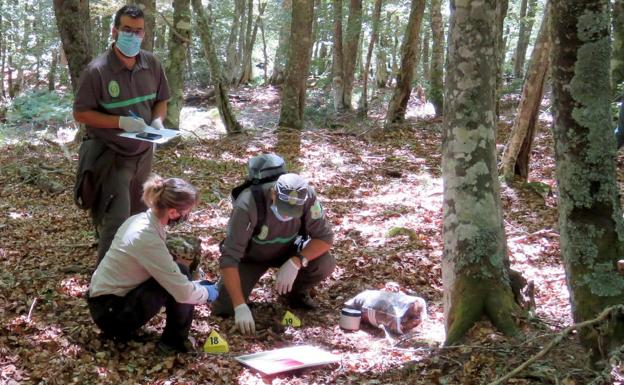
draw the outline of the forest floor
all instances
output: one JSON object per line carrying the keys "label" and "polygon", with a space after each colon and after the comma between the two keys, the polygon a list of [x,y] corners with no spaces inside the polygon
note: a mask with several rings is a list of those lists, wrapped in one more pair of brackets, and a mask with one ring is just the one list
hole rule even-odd
{"label": "forest floor", "polygon": [[[249,132],[231,137],[225,136],[212,106],[198,105],[185,108],[181,125],[185,140],[157,151],[153,170],[164,176],[182,176],[198,186],[203,197],[189,224],[178,230],[196,235],[202,240],[203,268],[211,279],[218,276],[218,243],[223,237],[231,206],[228,191],[244,178],[246,159],[260,152],[276,151],[287,159],[290,167],[311,180],[336,231],[333,252],[338,265],[333,275],[314,292],[321,309],[294,312],[302,321],[301,328],[275,328],[287,308],[272,289],[272,276],[265,276],[252,296],[259,333],[245,338],[233,329],[233,321],[211,316],[209,306],[197,306],[191,334],[200,347],[214,329],[229,343],[229,354],[199,353],[164,357],[154,348],[164,323],[163,313],[143,328],[148,341],[117,344],[102,340],[89,315],[83,296],[95,261],[95,241],[87,212],[78,210],[71,199],[78,149],[70,144],[59,144],[62,130],[28,134],[24,143],[5,143],[0,152],[0,372],[0,384],[139,384],[488,384],[536,354],[572,322],[564,273],[559,256],[553,142],[545,113],[535,140],[529,184],[502,185],[502,200],[511,266],[534,284],[535,307],[528,316],[517,318],[525,337],[519,341],[503,336],[484,320],[472,328],[464,345],[443,348],[444,333],[441,272],[442,238],[441,121],[426,115],[430,108],[412,101],[405,128],[389,133],[380,133],[381,101],[374,101],[367,121],[354,115],[338,118],[325,114],[322,95],[311,95],[306,131],[279,133],[276,128],[279,111],[278,93],[271,88],[238,89],[233,94],[234,107]],[[428,302],[428,319],[415,330],[401,336],[387,335],[381,330],[363,324],[358,332],[345,332],[338,327],[341,304],[364,289],[396,288],[420,296]],[[586,357],[574,335],[563,338],[549,353],[509,380],[508,384],[587,384],[599,374],[585,367]],[[313,344],[340,356],[340,363],[269,377],[239,365],[234,356],[300,344]],[[505,143],[513,116],[505,116],[499,124],[498,143]],[[40,176],[56,181],[59,191],[41,191]],[[612,383],[620,383],[616,372]]]}

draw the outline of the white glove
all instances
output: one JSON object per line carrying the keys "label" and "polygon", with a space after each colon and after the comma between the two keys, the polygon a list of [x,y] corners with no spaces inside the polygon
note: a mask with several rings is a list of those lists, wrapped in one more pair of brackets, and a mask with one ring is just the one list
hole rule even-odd
{"label": "white glove", "polygon": [[293,283],[298,273],[299,269],[291,257],[281,266],[277,274],[277,279],[276,286],[278,294],[282,295],[286,294],[292,290]]}
{"label": "white glove", "polygon": [[150,125],[152,128],[159,129],[165,129],[165,127],[160,116],[152,121]]}
{"label": "white glove", "polygon": [[235,323],[237,327],[242,334],[255,334],[255,323],[251,312],[247,304],[244,303],[239,305],[234,309],[235,313]]}
{"label": "white glove", "polygon": [[144,131],[147,126],[146,122],[141,118],[137,118],[124,116],[120,116],[118,126],[122,129],[127,132],[132,132],[132,133]]}

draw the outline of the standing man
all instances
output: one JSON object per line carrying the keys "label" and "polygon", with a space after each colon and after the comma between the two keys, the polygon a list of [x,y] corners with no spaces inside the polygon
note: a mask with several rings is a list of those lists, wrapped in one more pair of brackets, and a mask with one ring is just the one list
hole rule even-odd
{"label": "standing man", "polygon": [[[335,268],[335,261],[332,255],[328,252],[333,242],[333,233],[314,191],[303,178],[296,174],[289,173],[280,176],[277,181],[262,185],[262,207],[257,207],[250,187],[243,190],[237,198],[228,225],[226,238],[223,244],[220,262],[222,277],[219,283],[220,296],[213,306],[213,314],[218,315],[234,315],[237,328],[244,334],[255,333],[255,320],[246,302],[253,288],[263,274],[271,267],[279,267],[276,277],[276,289],[278,294],[285,295],[290,307],[309,308],[317,308],[309,294],[310,288],[328,277]],[[263,223],[258,233],[254,234],[259,214],[262,210],[265,214]],[[299,235],[303,235],[305,242],[297,242]]]}
{"label": "standing man", "polygon": [[151,171],[153,152],[153,143],[117,136],[122,132],[142,132],[149,122],[152,127],[162,129],[167,110],[167,101],[170,96],[166,77],[162,66],[152,53],[140,49],[144,33],[144,16],[142,10],[134,5],[126,5],[116,12],[112,34],[114,42],[111,48],[93,60],[82,73],[73,108],[75,120],[86,125],[86,135],[79,151],[80,158],[75,193],[76,202],[82,209],[90,209],[93,222],[99,238],[98,251],[98,265],[106,253],[118,228],[130,216],[146,210],[146,205],[141,201],[142,187]]}

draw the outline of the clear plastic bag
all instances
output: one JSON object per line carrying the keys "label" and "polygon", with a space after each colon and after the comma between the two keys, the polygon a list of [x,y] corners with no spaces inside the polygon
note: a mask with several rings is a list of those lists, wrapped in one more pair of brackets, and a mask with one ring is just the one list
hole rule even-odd
{"label": "clear plastic bag", "polygon": [[344,303],[349,308],[361,310],[362,314],[362,319],[372,325],[378,327],[382,325],[387,329],[395,333],[400,334],[406,333],[420,325],[427,316],[426,307],[426,302],[422,298],[408,295],[398,292],[389,292],[377,290],[366,290]]}

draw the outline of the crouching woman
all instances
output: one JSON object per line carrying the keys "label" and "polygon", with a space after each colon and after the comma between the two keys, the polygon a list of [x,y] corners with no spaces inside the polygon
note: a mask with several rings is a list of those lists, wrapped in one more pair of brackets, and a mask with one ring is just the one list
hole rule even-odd
{"label": "crouching woman", "polygon": [[214,301],[218,295],[217,289],[206,281],[190,281],[188,267],[175,263],[166,246],[165,239],[165,227],[187,219],[192,208],[198,203],[198,191],[186,181],[176,178],[164,179],[154,174],[144,185],[143,199],[149,209],[145,212],[129,217],[118,230],[110,248],[92,276],[88,296],[88,304],[92,318],[108,339],[128,340],[165,306],[166,312],[166,324],[158,345],[159,349],[165,353],[186,352],[193,349],[188,337],[192,322],[194,306]]}

